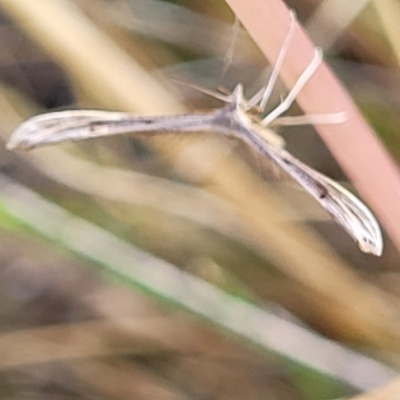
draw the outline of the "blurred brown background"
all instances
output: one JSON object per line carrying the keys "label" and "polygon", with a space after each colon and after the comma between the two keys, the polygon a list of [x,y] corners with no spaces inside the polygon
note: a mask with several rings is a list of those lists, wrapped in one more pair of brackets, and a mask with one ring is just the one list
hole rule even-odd
{"label": "blurred brown background", "polygon": [[[0,239],[0,399],[323,399],[345,397],[384,383],[396,375],[400,347],[399,310],[399,254],[387,236],[382,258],[362,254],[348,236],[297,185],[242,144],[209,135],[176,135],[124,136],[45,148],[27,153],[13,153],[0,146]],[[36,2],[0,0],[0,131],[4,145],[13,129],[27,117],[46,111],[81,108],[121,110],[142,114],[168,114],[219,107],[221,102],[174,82],[173,78],[212,90],[242,82],[249,97],[267,78],[266,62],[244,30],[240,31],[226,74],[223,68],[232,37],[233,16],[224,1],[94,0],[41,0]],[[400,155],[399,129],[399,66],[395,36],[400,16],[397,2],[340,2],[336,1],[287,1],[315,43],[324,49],[326,61],[341,80],[396,162]],[[290,151],[316,169],[351,188],[341,170],[311,126],[280,129]],[[272,101],[276,103],[287,89],[278,84]],[[331,340],[343,343],[343,348],[332,347]],[[295,105],[289,114],[302,114]],[[98,227],[116,236],[102,235]],[[61,207],[52,210],[48,201]]]}

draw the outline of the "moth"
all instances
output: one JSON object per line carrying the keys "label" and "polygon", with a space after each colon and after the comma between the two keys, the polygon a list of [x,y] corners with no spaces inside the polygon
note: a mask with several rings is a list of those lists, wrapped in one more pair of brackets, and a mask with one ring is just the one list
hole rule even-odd
{"label": "moth", "polygon": [[150,132],[190,132],[207,131],[233,137],[243,141],[274,162],[303,187],[321,205],[358,245],[361,251],[378,256],[382,255],[383,245],[382,234],[378,223],[371,211],[352,193],[336,182],[298,160],[280,145],[271,140],[271,124],[329,123],[337,123],[343,120],[344,114],[334,114],[284,118],[279,118],[290,107],[305,84],[312,76],[322,61],[322,51],[316,49],[312,60],[282,102],[264,117],[266,107],[294,33],[295,19],[293,15],[289,30],[267,83],[250,100],[244,97],[242,84],[238,84],[229,95],[198,89],[219,99],[224,102],[224,106],[207,112],[160,116],[137,116],[129,113],[86,110],[63,111],[44,114],[29,119],[20,125],[12,134],[7,145],[8,149],[26,149],[68,141],[75,141],[114,135]]}

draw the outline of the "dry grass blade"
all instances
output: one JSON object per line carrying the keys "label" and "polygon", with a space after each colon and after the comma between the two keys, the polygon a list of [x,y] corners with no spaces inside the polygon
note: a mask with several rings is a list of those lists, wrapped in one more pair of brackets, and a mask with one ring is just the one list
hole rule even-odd
{"label": "dry grass blade", "polygon": [[398,23],[400,19],[400,7],[398,2],[390,0],[382,0],[376,1],[376,0],[372,2],[377,13],[382,22],[382,26],[391,45],[395,56],[397,60],[398,65],[400,65],[400,47],[398,41]]}
{"label": "dry grass blade", "polygon": [[324,49],[327,49],[333,45],[343,32],[359,15],[368,4],[370,0],[357,0],[352,2],[326,0],[321,3],[307,22],[306,29],[311,39],[318,38],[318,45]]}
{"label": "dry grass blade", "polygon": [[400,391],[400,379],[397,379],[385,386],[368,393],[353,397],[348,400],[398,400]]}
{"label": "dry grass blade", "polygon": [[[0,335],[0,351],[2,355],[0,362],[0,370],[8,369],[49,362],[102,357],[124,353],[145,352],[147,347],[153,349],[158,347],[168,351],[177,351],[175,341],[179,333],[165,318],[143,318],[138,321],[127,319],[107,319],[99,321],[42,327],[18,332],[5,333]],[[133,346],[136,341],[127,339],[124,346],[120,334],[128,333],[137,340],[137,347]],[[120,328],[123,324],[125,326],[124,333]],[[25,344],[21,348],[21,343]]]}

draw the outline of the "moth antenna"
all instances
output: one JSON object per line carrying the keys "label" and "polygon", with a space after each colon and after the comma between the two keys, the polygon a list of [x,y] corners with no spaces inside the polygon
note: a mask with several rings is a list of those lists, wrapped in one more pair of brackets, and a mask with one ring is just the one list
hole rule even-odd
{"label": "moth antenna", "polygon": [[238,19],[235,14],[234,21],[234,22],[232,26],[232,30],[231,37],[229,42],[229,46],[224,58],[223,65],[221,73],[221,79],[224,78],[232,62],[233,57],[236,45],[238,35],[240,27],[240,23],[239,19]]}
{"label": "moth antenna", "polygon": [[179,79],[171,79],[175,82],[179,84],[190,88],[194,90],[212,97],[222,101],[226,103],[230,103],[231,101],[231,94],[227,95],[222,93],[219,93],[215,91],[209,90],[200,86],[190,83],[178,80]]}

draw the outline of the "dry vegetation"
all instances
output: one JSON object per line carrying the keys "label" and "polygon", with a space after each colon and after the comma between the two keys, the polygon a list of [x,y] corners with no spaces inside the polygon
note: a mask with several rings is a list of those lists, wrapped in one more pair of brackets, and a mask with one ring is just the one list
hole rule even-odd
{"label": "dry vegetation", "polygon": [[[348,398],[392,382],[385,392],[360,399],[397,399],[400,342],[399,209],[400,180],[395,164],[400,156],[399,125],[400,53],[397,42],[400,13],[396,0],[369,2],[307,1],[289,1],[314,43],[324,48],[326,61],[376,132],[376,138],[325,68],[306,89],[290,114],[343,111],[352,117],[344,125],[322,128],[321,134],[334,156],[311,127],[280,129],[290,150],[303,161],[359,192],[377,214],[386,233],[383,258],[362,254],[348,236],[297,186],[241,144],[208,135],[156,135],[149,137],[124,136],[45,148],[27,153],[12,153],[0,145],[0,399],[323,399]],[[0,0],[0,133],[4,144],[14,128],[29,116],[52,109],[89,108],[131,111],[140,114],[169,114],[221,106],[217,101],[171,81],[175,78],[211,89],[243,82],[250,95],[264,80],[267,63],[244,29],[240,30],[229,69],[223,75],[224,57],[232,35],[233,13],[224,1],[94,0]],[[244,10],[237,0],[228,1],[265,53],[273,59],[287,28],[279,29],[287,13],[278,0],[262,2],[269,12],[264,18],[257,8],[261,0],[252,0]],[[282,80],[289,85],[308,60],[305,38],[282,69]],[[285,89],[281,83],[274,94],[277,102]]]}

